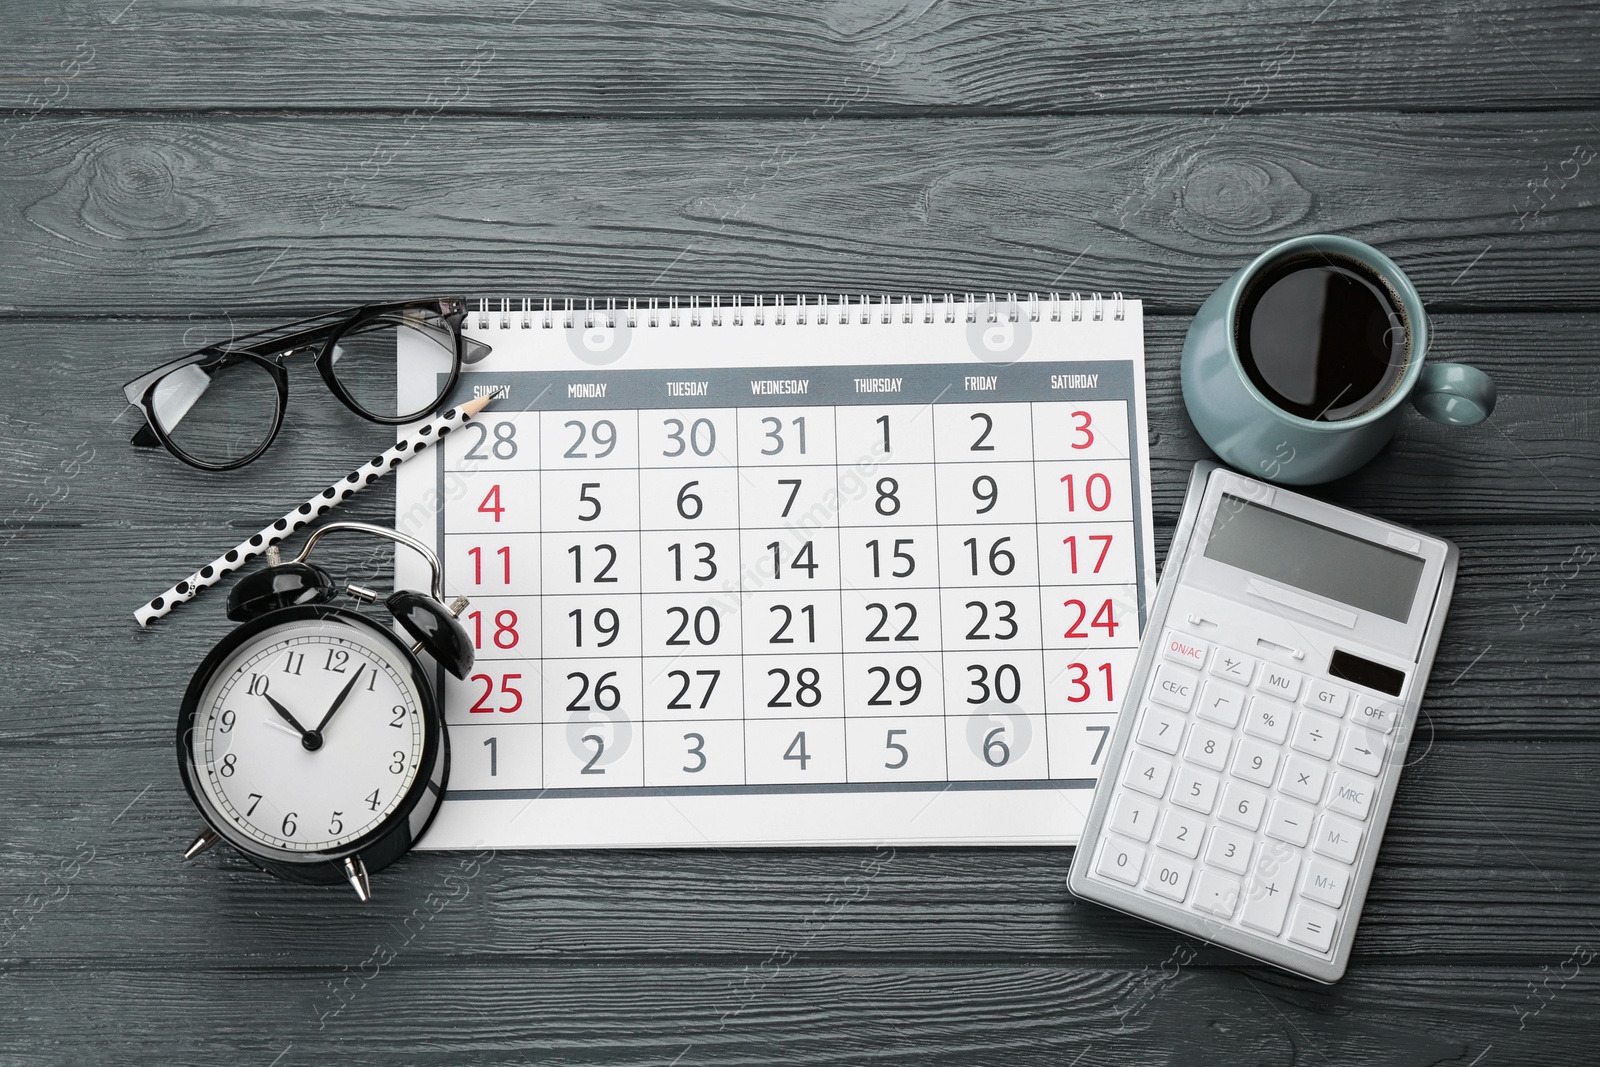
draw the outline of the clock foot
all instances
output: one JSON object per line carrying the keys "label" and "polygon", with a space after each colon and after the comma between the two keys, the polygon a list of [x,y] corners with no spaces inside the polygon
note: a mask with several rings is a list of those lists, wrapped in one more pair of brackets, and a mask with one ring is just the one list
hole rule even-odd
{"label": "clock foot", "polygon": [[188,847],[184,853],[183,858],[189,860],[194,858],[208,850],[220,840],[220,836],[215,831],[208,829],[198,836]]}
{"label": "clock foot", "polygon": [[343,866],[344,873],[359,900],[363,902],[370,900],[371,894],[370,884],[368,873],[362,860],[358,857],[350,857],[345,859]]}

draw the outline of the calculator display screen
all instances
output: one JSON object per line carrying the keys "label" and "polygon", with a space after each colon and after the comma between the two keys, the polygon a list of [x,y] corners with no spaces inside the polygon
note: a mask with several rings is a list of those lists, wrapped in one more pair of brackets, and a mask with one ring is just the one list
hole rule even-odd
{"label": "calculator display screen", "polygon": [[1204,551],[1205,557],[1402,623],[1406,622],[1424,567],[1424,559],[1353,536],[1224,493]]}

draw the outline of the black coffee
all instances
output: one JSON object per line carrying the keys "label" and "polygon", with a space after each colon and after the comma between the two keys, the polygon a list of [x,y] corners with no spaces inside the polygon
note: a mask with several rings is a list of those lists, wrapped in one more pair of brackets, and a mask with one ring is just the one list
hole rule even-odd
{"label": "black coffee", "polygon": [[1410,347],[1409,331],[1394,294],[1377,274],[1354,260],[1320,254],[1292,258],[1266,269],[1254,279],[1241,300],[1236,327],[1236,343],[1247,376],[1266,397],[1283,410],[1308,419],[1331,422],[1351,418],[1371,409],[1390,395],[1404,374]]}

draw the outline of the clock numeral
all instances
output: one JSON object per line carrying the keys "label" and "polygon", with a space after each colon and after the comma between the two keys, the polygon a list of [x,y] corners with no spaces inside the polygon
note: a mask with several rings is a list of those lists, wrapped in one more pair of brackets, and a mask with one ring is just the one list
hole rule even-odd
{"label": "clock numeral", "polygon": [[375,692],[375,688],[379,670],[375,669],[368,675],[369,681],[368,692]]}
{"label": "clock numeral", "polygon": [[405,752],[397,750],[393,754],[393,761],[389,767],[390,773],[397,774],[402,773],[405,767]]}
{"label": "clock numeral", "polygon": [[297,824],[294,820],[298,817],[296,812],[288,812],[281,825],[281,830],[284,837],[288,838],[292,838],[295,834],[298,828]]}
{"label": "clock numeral", "polygon": [[246,812],[247,817],[252,815],[263,798],[263,794],[253,793],[249,793],[252,802]]}
{"label": "clock numeral", "polygon": [[251,673],[247,692],[251,695],[267,695],[269,688],[269,679],[264,675]]}
{"label": "clock numeral", "polygon": [[392,709],[394,717],[390,725],[395,728],[401,728],[409,710],[404,705],[395,705]]}
{"label": "clock numeral", "polygon": [[368,803],[370,810],[375,811],[379,809],[379,797],[380,791],[376,789],[371,794],[363,799]]}
{"label": "clock numeral", "polygon": [[337,836],[343,832],[342,812],[334,810],[327,833],[331,836]]}
{"label": "clock numeral", "polygon": [[225,710],[222,714],[219,732],[224,733],[230,733],[235,723],[236,715],[234,711],[230,710]]}
{"label": "clock numeral", "polygon": [[238,758],[234,753],[230,753],[224,756],[218,773],[223,777],[231,777],[235,772],[235,765]]}
{"label": "clock numeral", "polygon": [[346,650],[330,648],[323,669],[336,673],[346,673],[346,669],[349,659],[349,654]]}
{"label": "clock numeral", "polygon": [[291,651],[286,654],[286,659],[282,668],[282,672],[296,675],[300,675],[304,660],[304,654]]}

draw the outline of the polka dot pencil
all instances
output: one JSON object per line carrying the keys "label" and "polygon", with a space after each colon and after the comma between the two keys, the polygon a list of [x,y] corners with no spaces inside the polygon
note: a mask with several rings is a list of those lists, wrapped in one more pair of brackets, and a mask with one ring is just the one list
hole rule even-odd
{"label": "polka dot pencil", "polygon": [[412,455],[419,453],[477,415],[496,395],[492,392],[444,412],[383,453],[198,570],[136,611],[133,615],[141,627],[167,614],[176,606],[187,601],[255,557],[389,473]]}

